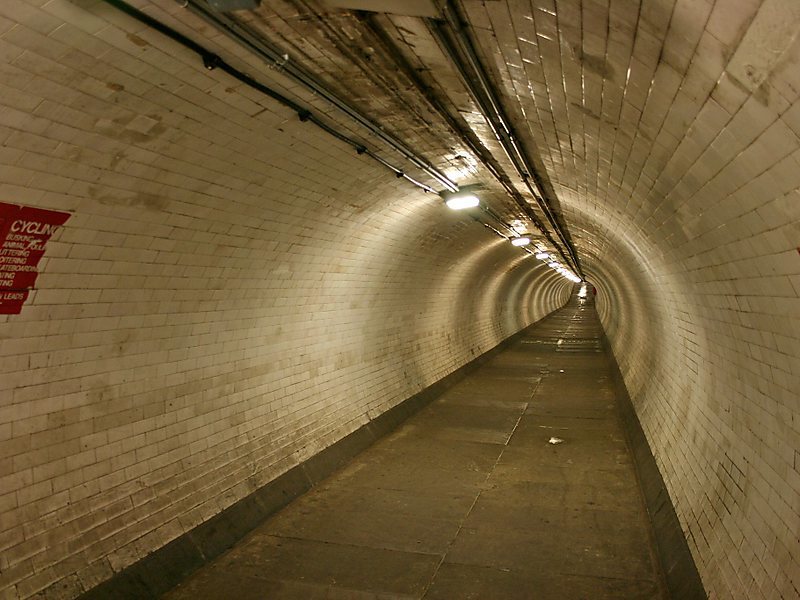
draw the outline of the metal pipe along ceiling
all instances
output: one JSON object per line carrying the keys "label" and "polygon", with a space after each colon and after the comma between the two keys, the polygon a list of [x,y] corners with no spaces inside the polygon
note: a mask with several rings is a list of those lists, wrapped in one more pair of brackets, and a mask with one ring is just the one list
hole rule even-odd
{"label": "metal pipe along ceiling", "polygon": [[[490,127],[540,208],[569,255],[569,261],[557,244],[553,244],[565,260],[573,266],[578,274],[583,276],[576,251],[559,224],[556,216],[546,197],[541,180],[533,167],[529,158],[518,142],[512,125],[502,106],[499,96],[494,89],[466,30],[467,26],[452,2],[447,1],[443,9],[444,21],[431,19],[427,20],[431,30],[450,59],[456,67]],[[538,191],[534,190],[534,183]]]}
{"label": "metal pipe along ceiling", "polygon": [[[366,154],[384,166],[427,192],[436,192],[433,188],[414,179],[384,159],[360,142],[349,137],[318,118],[308,109],[235,68],[219,56],[187,37],[121,0],[105,0],[106,2],[195,52],[201,57],[205,67],[210,70],[218,68],[238,80],[297,112],[301,120],[311,122],[331,135],[355,148],[359,154]],[[357,122],[379,137],[415,165],[442,184],[451,192],[458,191],[458,186],[424,159],[328,90],[297,65],[282,64],[282,68],[297,82],[324,98]],[[229,18],[216,14],[194,0],[189,0],[187,5],[205,20],[269,63],[284,62],[280,49]],[[511,195],[566,262],[570,262],[519,193],[511,186]],[[512,233],[509,237],[473,215],[469,216],[502,238],[507,239],[516,236],[516,231],[489,207],[482,204],[482,211]],[[468,144],[479,159],[488,166],[486,154],[472,144]],[[490,167],[489,171],[503,183],[507,180],[505,174]],[[533,254],[528,248],[522,248],[526,253]],[[440,107],[434,106],[441,112]]]}
{"label": "metal pipe along ceiling", "polygon": [[247,27],[240,24],[226,15],[214,12],[203,2],[188,0],[187,7],[194,13],[221,30],[227,35],[269,64],[281,64],[282,72],[336,107],[395,150],[415,166],[437,181],[449,191],[454,192],[458,190],[457,184],[398,139],[385,131],[379,126],[318,82],[316,78],[294,62],[285,60],[283,51],[261,35],[257,35],[249,31]]}
{"label": "metal pipe along ceiling", "polygon": [[[353,147],[357,153],[367,155],[392,171],[397,177],[401,177],[427,192],[436,193],[433,188],[411,177],[398,167],[393,165],[361,142],[340,132],[318,117],[308,109],[229,64],[219,56],[186,36],[121,0],[103,0],[108,4],[116,8],[198,54],[207,70],[220,69],[239,81],[264,94],[296,112],[301,121],[308,121],[340,140]],[[438,174],[450,183],[446,187],[452,191],[457,191],[458,187],[443,175]]]}

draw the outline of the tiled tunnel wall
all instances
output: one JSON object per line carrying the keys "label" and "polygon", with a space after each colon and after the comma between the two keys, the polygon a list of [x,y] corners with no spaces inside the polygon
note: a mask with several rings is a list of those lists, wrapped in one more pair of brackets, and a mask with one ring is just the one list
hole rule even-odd
{"label": "tiled tunnel wall", "polygon": [[[0,318],[0,589],[6,596],[73,596],[167,542],[565,302],[571,288],[467,218],[454,213],[280,108],[197,68],[195,57],[169,54],[126,34],[124,17],[59,0],[47,3],[5,0],[0,5],[0,170],[0,201],[75,211],[66,228],[49,245],[35,293],[20,315]],[[617,182],[617,189],[589,189],[553,178],[590,280],[598,286],[598,309],[709,595],[718,598],[796,598],[800,589],[800,299],[800,66],[797,38],[766,80],[737,85],[727,72],[746,72],[745,60],[734,53],[760,5],[791,12],[793,2],[652,2],[651,20],[707,23],[672,35],[672,68],[641,63],[634,69],[619,140],[627,140],[633,158],[620,162],[617,143],[586,145],[604,180]],[[656,101],[645,111],[641,82],[654,83]],[[586,129],[587,140],[600,139],[601,130]],[[560,159],[543,159],[552,175]]]}
{"label": "tiled tunnel wall", "polygon": [[497,3],[464,0],[485,58],[528,129],[556,191],[590,280],[599,287],[598,308],[637,412],[675,507],[709,596],[717,598],[800,598],[800,267],[800,3],[790,0],[571,2]]}
{"label": "tiled tunnel wall", "polygon": [[[73,596],[170,541],[394,405],[415,394],[566,302],[573,285],[468,217],[448,210],[439,199],[385,173],[379,166],[273,104],[261,107],[237,94],[224,94],[208,107],[195,103],[208,89],[221,89],[219,77],[160,55],[140,61],[112,47],[137,48],[113,27],[90,39],[47,10],[79,10],[61,2],[39,9],[3,3],[0,129],[3,199],[31,206],[74,211],[68,225],[49,244],[36,291],[19,316],[0,316],[0,434],[2,438],[0,493],[0,587],[3,597],[27,597],[44,589],[49,596]],[[11,13],[22,23],[12,28]]]}
{"label": "tiled tunnel wall", "polygon": [[[592,270],[600,288],[598,306],[635,407],[672,498],[707,589],[719,598],[797,598],[800,582],[797,528],[800,510],[800,482],[798,396],[800,389],[797,338],[800,327],[798,252],[792,245],[797,238],[800,197],[795,190],[777,197],[748,195],[747,201],[760,207],[725,225],[712,221],[705,240],[673,245],[663,241],[657,246],[643,236],[638,240],[640,253],[620,252]],[[680,233],[680,225],[669,221],[658,225],[662,232]],[[699,196],[691,200],[701,206],[711,198]]]}
{"label": "tiled tunnel wall", "polygon": [[[601,159],[621,196],[612,209],[596,204],[575,211],[571,219],[581,231],[605,233],[592,236],[602,249],[588,267],[600,290],[598,307],[638,415],[673,502],[709,596],[721,598],[794,598],[800,596],[800,454],[800,247],[800,38],[780,39],[780,27],[764,20],[798,18],[797,4],[766,2],[738,6],[694,7],[708,22],[706,31],[698,30],[690,41],[698,50],[685,58],[686,80],[665,83],[674,66],[660,62],[655,69],[650,98],[674,98],[662,109],[649,102],[637,122],[624,121],[617,138],[636,148],[645,143],[652,151],[630,155],[636,166],[615,159],[612,146]],[[736,82],[737,61],[759,65],[756,51],[741,52],[752,35],[771,35],[780,59],[757,84]],[[707,48],[741,41],[738,54],[725,48],[722,61]]]}

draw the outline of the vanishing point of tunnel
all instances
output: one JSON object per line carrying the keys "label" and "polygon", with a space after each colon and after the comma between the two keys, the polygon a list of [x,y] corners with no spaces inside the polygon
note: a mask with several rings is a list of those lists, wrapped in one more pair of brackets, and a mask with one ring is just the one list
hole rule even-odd
{"label": "vanishing point of tunnel", "polygon": [[12,600],[275,600],[800,599],[800,0],[0,0],[0,598]]}

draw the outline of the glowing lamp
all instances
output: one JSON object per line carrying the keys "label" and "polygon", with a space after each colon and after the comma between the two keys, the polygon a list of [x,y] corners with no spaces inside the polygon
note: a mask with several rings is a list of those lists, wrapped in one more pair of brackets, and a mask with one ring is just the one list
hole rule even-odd
{"label": "glowing lamp", "polygon": [[446,205],[453,210],[460,210],[475,207],[479,205],[479,198],[473,194],[461,194],[457,195],[451,196],[446,200]]}

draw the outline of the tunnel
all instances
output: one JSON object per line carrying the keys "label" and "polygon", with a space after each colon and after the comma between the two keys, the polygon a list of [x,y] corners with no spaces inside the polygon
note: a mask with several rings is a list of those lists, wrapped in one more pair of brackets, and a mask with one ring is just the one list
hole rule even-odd
{"label": "tunnel", "polygon": [[[466,465],[454,448],[476,448],[481,442],[501,451],[518,437],[530,442],[532,468],[576,450],[595,429],[546,430],[549,412],[532,412],[535,401],[605,407],[616,428],[602,439],[624,449],[634,494],[627,506],[641,514],[642,556],[653,566],[651,588],[614,587],[617,575],[583,581],[583,592],[565,590],[557,558],[548,576],[553,595],[538,592],[513,579],[514,567],[469,571],[469,586],[436,596],[439,575],[458,573],[444,551],[457,550],[458,539],[440,552],[415,551],[439,574],[416,592],[358,587],[375,554],[347,554],[347,563],[365,562],[352,580],[335,571],[317,586],[311,567],[297,567],[295,587],[248,587],[254,598],[800,598],[800,4],[796,0],[4,0],[0,2],[0,597],[13,599],[159,598],[234,554],[254,530],[306,510],[324,489],[345,492],[368,454],[416,434],[398,468],[413,475],[435,416],[451,432],[460,423],[458,446],[437,442],[437,457]],[[588,451],[569,459],[569,468],[589,475],[612,451]],[[516,508],[535,519],[547,485],[528,485]],[[508,544],[536,553],[552,542],[515,531]],[[401,527],[418,528],[445,504],[428,505]],[[184,597],[250,598],[228,587]],[[511,428],[504,442],[488,437],[488,422]],[[287,579],[282,567],[257,571],[267,581]],[[582,371],[580,356],[606,370]],[[619,512],[619,530],[639,518]]]}

